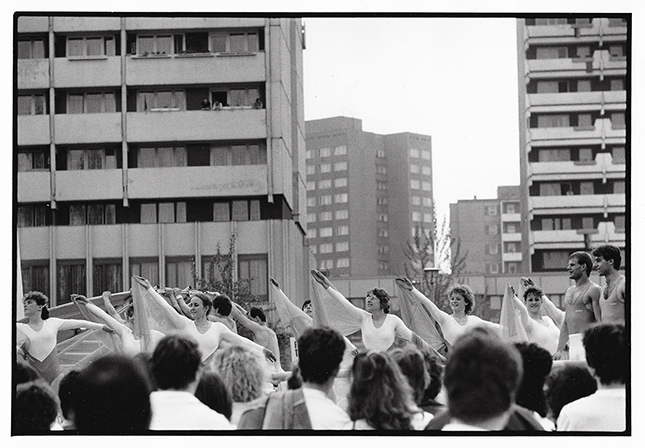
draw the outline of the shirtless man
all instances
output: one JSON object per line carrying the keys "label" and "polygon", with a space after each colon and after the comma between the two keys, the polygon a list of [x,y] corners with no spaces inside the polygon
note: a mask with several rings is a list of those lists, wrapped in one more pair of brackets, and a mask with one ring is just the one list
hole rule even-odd
{"label": "shirtless man", "polygon": [[605,276],[606,282],[602,296],[599,301],[601,313],[601,321],[605,323],[620,324],[625,325],[625,310],[626,292],[625,288],[626,278],[618,272],[621,262],[621,253],[618,247],[611,245],[602,245],[591,251],[594,258],[594,268],[600,276]]}
{"label": "shirtless man", "polygon": [[215,297],[212,301],[213,305],[211,313],[207,317],[208,320],[214,322],[219,322],[223,324],[228,328],[235,333],[237,333],[237,327],[235,321],[230,317],[233,307],[233,303],[227,295],[223,294],[217,294]]}
{"label": "shirtless man", "polygon": [[275,332],[267,326],[266,317],[265,313],[259,308],[252,307],[249,313],[250,319],[246,314],[245,310],[237,304],[234,304],[231,314],[242,325],[253,332],[254,336],[254,341],[258,344],[270,350],[279,358],[279,345]]}
{"label": "shirtless man", "polygon": [[580,251],[570,254],[567,270],[570,278],[575,281],[575,285],[568,288],[565,294],[565,317],[561,327],[557,350],[554,359],[566,359],[563,353],[568,341],[569,351],[569,360],[585,360],[585,352],[582,343],[582,336],[587,328],[600,321],[600,312],[599,301],[602,291],[601,287],[589,279],[593,266],[593,261],[588,253]]}

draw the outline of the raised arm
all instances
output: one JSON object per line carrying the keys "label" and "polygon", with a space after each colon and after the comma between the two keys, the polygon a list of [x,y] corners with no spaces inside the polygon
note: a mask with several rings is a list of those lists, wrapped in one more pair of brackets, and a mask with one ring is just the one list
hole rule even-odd
{"label": "raised arm", "polygon": [[95,316],[115,331],[120,338],[122,338],[131,331],[127,326],[121,323],[99,307],[88,301],[86,297],[82,295],[72,295],[72,301],[76,302],[81,305],[83,305]]}
{"label": "raised arm", "polygon": [[60,319],[60,324],[58,328],[58,331],[64,330],[77,329],[102,330],[108,333],[115,333],[115,330],[106,325],[98,323],[91,322],[86,320],[76,319]]}
{"label": "raised arm", "polygon": [[407,278],[400,277],[395,280],[396,284],[401,288],[411,292],[414,298],[417,300],[428,309],[432,316],[441,326],[445,325],[446,319],[450,318],[450,315],[441,310],[429,299],[417,289],[413,285],[411,281]]}
{"label": "raised arm", "polygon": [[529,315],[528,311],[524,303],[516,295],[512,295],[514,308],[519,312],[522,324],[528,333],[531,323],[531,319]]}
{"label": "raised arm", "polygon": [[266,331],[266,328],[254,321],[248,318],[244,309],[239,307],[232,306],[231,316],[239,321],[241,325],[242,325],[256,334],[256,338],[258,333],[262,333]]}
{"label": "raised arm", "polygon": [[561,327],[563,322],[564,322],[565,312],[561,310],[544,294],[542,295],[543,305],[545,310],[548,315],[554,322],[558,327]]}
{"label": "raised arm", "polygon": [[564,318],[562,324],[560,327],[560,334],[556,351],[554,355],[554,359],[557,360],[562,359],[565,351],[565,348],[568,342],[569,338],[569,334],[567,322],[566,318]]}
{"label": "raised arm", "polygon": [[190,310],[184,299],[184,297],[179,288],[166,288],[166,292],[167,292],[170,299],[173,307],[182,314],[189,319],[193,320]]}
{"label": "raised arm", "polygon": [[184,316],[179,314],[162,296],[157,293],[149,281],[142,277],[134,275],[133,277],[139,284],[145,288],[147,292],[158,307],[162,309],[172,322],[178,329],[184,329],[191,320]]}
{"label": "raised arm", "polygon": [[[111,302],[111,293],[108,291],[104,291],[102,294],[102,299],[107,312],[112,318],[121,324],[125,325],[126,323],[124,319],[119,315],[114,307]],[[83,297],[85,296],[80,296]]]}
{"label": "raised arm", "polygon": [[323,286],[336,303],[342,306],[347,317],[352,320],[358,325],[362,322],[366,314],[369,314],[366,311],[356,307],[340,293],[326,277],[320,271],[312,270],[311,275],[317,282]]}
{"label": "raised arm", "polygon": [[[223,331],[221,337],[222,341],[231,345],[238,345],[245,346],[255,352],[260,354],[265,357],[270,361],[273,362],[277,360],[276,356],[271,351],[260,345],[246,338],[234,333],[227,328],[222,324],[218,324],[223,327]],[[213,325],[217,325],[215,322]]]}

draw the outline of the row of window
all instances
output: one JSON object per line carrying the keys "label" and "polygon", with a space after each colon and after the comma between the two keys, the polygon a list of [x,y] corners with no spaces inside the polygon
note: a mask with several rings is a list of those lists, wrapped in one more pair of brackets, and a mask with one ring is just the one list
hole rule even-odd
{"label": "row of window", "polygon": [[[324,163],[326,164],[314,165],[307,165],[306,170],[306,174],[311,175],[318,173],[328,173],[332,172],[332,163]],[[337,172],[342,171],[348,171],[348,164],[345,160],[340,162],[333,163],[333,171]]]}
{"label": "row of window", "polygon": [[308,230],[308,236],[313,239],[319,237],[323,238],[324,237],[332,237],[333,235],[340,236],[349,235],[349,226],[345,225],[340,226],[336,226],[334,231],[333,227],[310,228]]}
{"label": "row of window", "polygon": [[[595,125],[595,120],[606,117],[600,115],[600,111],[596,112],[570,113],[548,114],[532,114],[529,119],[529,124],[530,128],[543,128],[566,127],[578,127],[593,128]],[[624,129],[626,125],[625,116],[625,112],[612,112],[608,114],[613,129]]]}
{"label": "row of window", "polygon": [[418,190],[420,189],[424,191],[432,191],[432,183],[428,181],[420,181],[415,179],[411,179],[410,182],[410,188],[413,190]]}
{"label": "row of window", "polygon": [[[504,262],[504,273],[514,274],[520,271],[520,262]],[[486,272],[489,274],[500,274],[500,263],[486,263]],[[491,296],[491,309],[499,309],[501,306],[494,304],[492,299],[496,298]]]}
{"label": "row of window", "polygon": [[606,91],[622,91],[626,89],[625,77],[606,77],[602,79],[595,77],[593,78],[558,80],[538,80],[532,79],[527,86],[527,93],[532,94],[566,93],[579,92]]}
{"label": "row of window", "polygon": [[409,148],[409,154],[410,158],[420,158],[424,160],[431,160],[431,152],[428,150],[420,150],[415,148],[411,148],[410,150]]}
{"label": "row of window", "polygon": [[[575,45],[571,45],[545,46],[534,46],[527,49],[526,56],[527,60],[538,59],[558,59],[579,58],[584,59],[591,58],[594,52],[604,50],[605,47],[595,44],[579,44]],[[626,56],[626,44],[622,43],[610,43],[605,45],[611,57],[620,58]]]}
{"label": "row of window", "polygon": [[347,145],[341,145],[334,148],[327,147],[318,149],[310,149],[306,151],[306,159],[311,159],[320,157],[321,158],[329,157],[333,155],[334,156],[341,156],[347,154]]}
{"label": "row of window", "polygon": [[[203,53],[253,53],[264,50],[264,32],[260,29],[252,30],[220,30],[208,32],[164,33],[135,33],[131,32],[127,34],[127,51],[129,55],[145,56],[158,55],[169,55]],[[119,56],[121,53],[120,34],[110,34],[83,36],[76,36],[54,35],[55,57],[81,58],[86,57]],[[19,37],[17,43],[18,59],[40,59],[48,57],[48,35],[33,37]]]}
{"label": "row of window", "polygon": [[416,164],[410,164],[410,165],[409,169],[411,174],[417,174],[421,173],[421,174],[430,176],[432,174],[431,171],[431,167],[429,166],[420,166]]}
{"label": "row of window", "polygon": [[[69,302],[71,293],[88,295],[86,282],[87,268],[85,260],[57,260],[57,305]],[[257,255],[237,255],[237,268],[238,278],[249,284],[249,294],[263,300],[267,299],[268,280],[267,259],[266,253]],[[91,295],[99,295],[104,291],[120,292],[128,288],[123,286],[123,269],[122,260],[93,260],[91,267],[93,271],[93,281]],[[166,272],[164,285],[183,288],[187,286],[195,287],[194,260],[187,257],[165,257],[165,268]],[[50,296],[50,268],[49,261],[23,261],[22,270],[23,289],[27,291],[31,290],[40,291]],[[154,286],[160,284],[159,263],[158,258],[130,258],[130,275],[140,275],[149,280]],[[210,269],[214,256],[202,256],[202,277],[207,277],[209,272],[214,272],[215,277],[219,277],[218,269]]]}
{"label": "row of window", "polygon": [[348,202],[348,193],[341,193],[333,195],[333,203],[332,200],[332,195],[322,195],[317,197],[310,197],[307,202],[308,206],[316,206],[316,204],[321,206],[335,204],[342,204]]}
{"label": "row of window", "polygon": [[411,205],[418,206],[428,207],[432,207],[433,203],[432,202],[432,198],[430,197],[410,196],[410,201]]}
{"label": "row of window", "polygon": [[34,227],[52,225],[103,225],[133,223],[148,224],[161,223],[208,222],[248,221],[276,219],[290,219],[290,213],[283,197],[270,204],[265,197],[248,200],[227,200],[197,199],[185,201],[131,202],[130,207],[123,207],[122,203],[58,203],[58,209],[53,212],[48,204],[37,204],[21,205],[17,207],[17,227]]}
{"label": "row of window", "polygon": [[319,270],[327,270],[335,268],[333,267],[340,268],[350,268],[350,258],[339,258],[335,260],[331,259],[327,259],[319,260],[318,265]]}
{"label": "row of window", "polygon": [[424,213],[413,211],[412,214],[412,221],[415,222],[420,222],[422,221],[426,223],[432,223],[433,221],[433,217],[432,213]]}
{"label": "row of window", "polygon": [[[520,252],[520,247],[521,247],[519,242],[505,242],[503,245],[503,253],[516,253]],[[493,244],[486,244],[486,253],[490,255],[494,255],[499,254],[500,244],[495,243]]]}
{"label": "row of window", "polygon": [[[307,181],[307,191],[313,191],[317,189],[327,189],[332,188],[332,179],[327,179],[318,181],[317,186],[315,181]],[[333,179],[333,187],[338,188],[347,187],[348,183],[348,178],[344,177],[340,177],[342,178],[337,178]]]}
{"label": "row of window", "polygon": [[529,155],[529,162],[594,162],[598,154],[609,152],[612,157],[612,162],[616,164],[624,164],[626,160],[625,146],[615,146],[609,147],[603,150],[599,144],[595,146],[575,147],[533,147]]}
{"label": "row of window", "polygon": [[[528,26],[543,26],[575,24],[576,25],[590,25],[593,19],[589,17],[554,18],[540,17],[538,18],[526,18],[524,23]],[[623,18],[613,17],[608,19],[610,26],[625,26],[627,23],[627,19]]]}
{"label": "row of window", "polygon": [[339,220],[348,219],[348,209],[341,209],[334,212],[329,211],[325,211],[318,213],[307,213],[308,223],[313,223],[317,221],[317,217],[320,222],[331,221],[333,215],[333,219]]}
{"label": "row of window", "polygon": [[[537,217],[531,221],[531,231],[550,231],[567,230],[590,229],[598,229],[599,223],[608,220],[601,214],[589,216],[557,216]],[[615,224],[616,229],[625,229],[626,221],[624,214],[613,214],[609,216],[609,220]]]}
{"label": "row of window", "polygon": [[[262,142],[237,142],[233,144],[220,143],[206,144],[170,145],[166,144],[145,146],[136,144],[131,145],[128,154],[128,168],[152,168],[198,166],[222,166],[265,165],[267,161],[266,145]],[[119,145],[105,147],[88,146],[58,147],[56,153],[56,171],[74,170],[122,169],[122,151]],[[50,151],[48,146],[40,147],[22,147],[18,149],[18,171],[50,170]]]}
{"label": "row of window", "polygon": [[325,243],[317,246],[312,244],[311,249],[314,254],[327,254],[337,252],[345,252],[349,251],[349,242],[338,242],[334,244],[330,243]]}
{"label": "row of window", "polygon": [[535,196],[588,195],[609,194],[625,194],[626,185],[625,180],[616,180],[610,179],[604,184],[602,180],[584,181],[567,181],[545,182],[534,182],[529,188],[529,196]]}
{"label": "row of window", "polygon": [[[504,222],[502,228],[502,232],[505,234],[514,234],[520,232],[520,223],[516,222]],[[500,230],[499,224],[495,223],[491,223],[489,224],[485,224],[484,229],[486,234],[491,235],[495,235],[499,234],[499,228]]]}
{"label": "row of window", "polygon": [[[217,109],[231,107],[256,108],[264,108],[264,104],[260,98],[264,98],[264,85],[224,85],[199,88],[170,87],[127,89],[127,112],[151,112],[165,110],[187,111],[210,109]],[[122,108],[120,89],[94,89],[90,91],[75,91],[55,90],[55,114],[77,114],[110,113],[121,112]],[[47,92],[39,91],[30,92],[22,91],[18,93],[18,115],[42,115],[49,114],[49,96]]]}

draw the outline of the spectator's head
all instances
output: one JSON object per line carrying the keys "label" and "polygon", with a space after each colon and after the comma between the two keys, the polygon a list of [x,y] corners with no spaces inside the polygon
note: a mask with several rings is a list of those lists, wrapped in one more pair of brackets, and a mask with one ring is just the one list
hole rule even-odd
{"label": "spectator's head", "polygon": [[303,381],[307,383],[324,384],[334,378],[338,372],[339,366],[342,360],[345,349],[345,343],[342,337],[337,331],[327,327],[320,327],[318,328],[309,328],[302,334],[298,340],[299,362],[298,360],[300,374]]}
{"label": "spectator's head", "polygon": [[426,369],[429,373],[430,381],[424,392],[423,402],[428,402],[434,400],[441,390],[443,383],[443,374],[444,368],[435,355],[427,351],[423,352]]}
{"label": "spectator's head", "polygon": [[71,370],[64,376],[60,382],[58,390],[58,399],[59,397],[61,411],[64,418],[69,421],[73,421],[76,405],[78,398],[78,388],[79,388],[81,372],[77,370]]}
{"label": "spectator's head", "polygon": [[22,361],[18,361],[15,366],[13,370],[13,374],[16,384],[22,384],[42,379],[38,373],[31,365],[27,363]]}
{"label": "spectator's head", "polygon": [[391,351],[390,354],[393,359],[398,365],[401,371],[406,378],[413,391],[413,397],[416,404],[420,404],[423,399],[425,389],[430,382],[430,378],[422,353],[412,345],[408,345],[403,348],[398,348]]}
{"label": "spectator's head", "polygon": [[131,358],[115,355],[110,355],[98,359],[82,370],[78,379],[77,398],[75,404],[74,423],[78,431],[83,434],[135,434],[144,432],[148,429],[152,414],[149,397],[150,391],[144,374],[140,368]]}
{"label": "spectator's head", "polygon": [[232,310],[232,303],[229,297],[223,294],[220,294],[214,298],[212,302],[213,306],[213,311],[221,316],[225,317],[229,316]]}
{"label": "spectator's head", "polygon": [[201,377],[196,390],[195,395],[199,400],[210,408],[223,415],[230,421],[232,413],[232,401],[231,396],[225,384],[216,372],[212,371],[206,371]]}
{"label": "spectator's head", "polygon": [[605,275],[609,273],[608,266],[612,266],[614,270],[618,270],[620,267],[622,259],[620,250],[617,246],[607,244],[599,246],[592,251],[592,254],[595,259],[595,265],[598,270],[600,275]]}
{"label": "spectator's head", "polygon": [[555,422],[558,418],[561,410],[565,405],[596,392],[597,388],[597,383],[587,368],[583,366],[574,364],[567,364],[555,370],[546,378],[545,387],[546,402],[548,407],[548,415],[551,420]]}
{"label": "spectator's head", "polygon": [[196,342],[190,339],[177,335],[169,335],[161,339],[154,350],[151,361],[151,370],[156,386],[162,390],[187,390],[190,386],[198,380],[197,376],[200,369],[201,359],[201,353]]}
{"label": "spectator's head", "polygon": [[625,379],[628,363],[628,352],[625,339],[624,329],[624,325],[608,324],[599,324],[588,329],[585,333],[583,339],[583,344],[585,348],[586,360],[588,365],[593,371],[594,376],[598,378],[601,384],[605,385],[618,384],[625,384]]}
{"label": "spectator's head", "polygon": [[477,426],[493,419],[497,419],[501,429],[505,425],[522,377],[522,361],[519,353],[511,344],[504,341],[492,331],[479,327],[460,337],[453,346],[453,350],[445,368],[444,384],[446,388],[449,412],[454,417],[466,423]]}
{"label": "spectator's head", "polygon": [[220,377],[226,386],[231,396],[233,402],[248,402],[256,399],[263,395],[263,388],[267,378],[266,363],[260,356],[246,347],[242,346],[232,346],[225,349],[216,351],[213,363],[213,368]]}
{"label": "spectator's head", "polygon": [[45,320],[49,318],[49,312],[47,308],[47,305],[49,301],[48,297],[44,294],[40,292],[36,291],[31,291],[24,295],[23,299],[24,313],[26,317],[33,315],[40,314],[41,318]]}
{"label": "spectator's head", "polygon": [[576,251],[569,256],[569,260],[573,260],[577,262],[577,263],[581,265],[585,265],[584,273],[586,272],[587,277],[591,274],[593,267],[593,261],[589,253],[582,251]]}
{"label": "spectator's head", "polygon": [[252,307],[249,312],[249,314],[253,320],[254,320],[259,323],[266,323],[267,320],[265,312],[260,308],[256,307]]}
{"label": "spectator's head", "polygon": [[133,358],[135,362],[143,372],[148,383],[150,391],[153,391],[157,389],[152,372],[151,368],[152,360],[152,353],[143,351],[136,354]]}
{"label": "spectator's head", "polygon": [[474,294],[472,290],[468,285],[464,284],[456,284],[451,287],[448,293],[448,297],[450,298],[451,306],[455,311],[455,307],[459,307],[459,301],[455,301],[455,303],[453,306],[453,297],[457,298],[457,295],[461,297],[465,304],[464,310],[465,314],[471,314],[474,308],[475,304],[475,298]]}
{"label": "spectator's head", "polygon": [[36,380],[36,381],[19,384],[16,388],[16,396],[14,401],[13,416],[13,432],[18,435],[42,434],[48,432],[56,419],[58,410],[58,403],[57,398],[51,388],[43,380]]}
{"label": "spectator's head", "polygon": [[307,315],[311,316],[312,312],[313,312],[313,308],[311,300],[310,301],[309,299],[305,301],[302,306],[302,311],[304,311]]}
{"label": "spectator's head", "polygon": [[291,375],[288,379],[287,381],[287,385],[289,390],[293,390],[301,388],[303,383],[299,368],[296,364],[292,369]]}
{"label": "spectator's head", "polygon": [[[378,299],[379,307],[384,313],[388,314],[390,311],[390,298],[387,292],[380,288],[373,288],[367,292],[366,302],[376,299]],[[368,306],[365,307],[368,309]]]}
{"label": "spectator's head", "polygon": [[544,392],[544,383],[551,370],[552,364],[552,357],[548,351],[534,343],[522,342],[514,344],[520,353],[523,365],[523,375],[521,384],[516,396],[516,404],[536,412],[545,418],[547,411],[547,407]]}
{"label": "spectator's head", "polygon": [[416,409],[413,397],[413,391],[398,366],[386,352],[369,352],[357,355],[354,359],[351,372],[352,382],[348,398],[348,415],[354,421],[363,419],[373,428],[380,430],[386,429],[403,430],[411,429],[411,418]]}

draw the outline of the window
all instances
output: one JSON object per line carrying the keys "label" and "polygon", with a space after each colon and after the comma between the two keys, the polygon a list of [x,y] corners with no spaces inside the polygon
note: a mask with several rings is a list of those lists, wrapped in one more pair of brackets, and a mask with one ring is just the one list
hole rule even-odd
{"label": "window", "polygon": [[511,234],[518,233],[518,224],[516,223],[504,223],[504,233],[507,234]]}
{"label": "window", "polygon": [[429,223],[433,222],[432,214],[430,213],[424,213],[423,216],[423,220],[425,223]]}
{"label": "window", "polygon": [[431,167],[427,166],[422,166],[422,174],[425,175],[431,175]]}
{"label": "window", "polygon": [[18,171],[23,172],[39,170],[48,170],[50,167],[50,154],[48,149],[27,149],[19,148],[17,156],[18,160]]}
{"label": "window", "polygon": [[345,171],[348,169],[348,165],[347,162],[342,161],[344,162],[336,162],[334,165],[334,171]]}
{"label": "window", "polygon": [[323,195],[318,197],[318,204],[321,205],[331,205],[332,203],[332,196],[330,195]]}
{"label": "window", "polygon": [[609,53],[611,57],[621,57],[625,56],[624,51],[624,47],[621,45],[609,45]]}
{"label": "window", "polygon": [[552,59],[567,58],[568,54],[567,47],[536,47],[536,59]]}
{"label": "window", "polygon": [[488,272],[491,274],[497,274],[499,271],[499,264],[495,263],[489,263],[488,266]]}
{"label": "window", "polygon": [[615,78],[610,80],[610,90],[613,91],[620,91],[625,90],[625,84],[623,79],[621,78]]}
{"label": "window", "polygon": [[39,291],[50,297],[50,285],[49,264],[49,260],[29,261],[22,260],[21,263],[21,273],[23,285],[23,292],[34,291]]}
{"label": "window", "polygon": [[626,26],[626,19],[622,18],[608,18],[609,26]]}
{"label": "window", "polygon": [[336,235],[339,236],[348,235],[349,233],[349,227],[347,226],[337,226],[336,229]]}
{"label": "window", "polygon": [[71,302],[71,294],[87,295],[86,282],[86,267],[85,260],[57,260],[57,280],[58,286],[57,297],[58,299],[56,305]]}
{"label": "window", "polygon": [[307,175],[311,175],[315,174],[316,169],[315,165],[307,165],[306,169],[306,173]]}
{"label": "window", "polygon": [[613,194],[625,194],[625,181],[623,180],[617,180],[613,181]]}
{"label": "window", "polygon": [[411,204],[414,205],[418,206],[421,205],[421,197],[417,196],[411,196]]}
{"label": "window", "polygon": [[570,149],[566,148],[560,148],[556,149],[540,149],[538,152],[538,162],[548,162],[569,161],[571,160]]}
{"label": "window", "polygon": [[337,210],[335,213],[335,219],[339,220],[344,219],[348,219],[348,210],[344,209],[346,210]]}
{"label": "window", "polygon": [[186,222],[186,202],[165,202],[163,203],[142,203],[140,206],[140,223],[144,224],[155,223],[163,223]]}
{"label": "window", "polygon": [[410,173],[414,174],[418,174],[420,172],[420,168],[419,165],[413,164],[411,164],[410,167]]}
{"label": "window", "polygon": [[582,217],[582,229],[594,229],[596,228],[593,217]]}
{"label": "window", "polygon": [[497,235],[499,231],[498,229],[498,225],[496,224],[489,224],[485,226],[486,232],[489,235]]}
{"label": "window", "polygon": [[431,155],[430,151],[424,150],[422,150],[421,153],[421,158],[425,160],[429,160],[431,159]]}
{"label": "window", "polygon": [[625,115],[624,111],[619,113],[611,113],[611,121],[612,129],[623,129],[626,127],[625,120]]}
{"label": "window", "polygon": [[347,146],[343,145],[341,146],[337,146],[334,151],[334,155],[338,156],[341,155],[346,155],[347,153]]}
{"label": "window", "polygon": [[334,197],[334,202],[337,203],[347,203],[348,201],[348,194],[346,193],[342,193],[340,194],[336,194]]}
{"label": "window", "polygon": [[305,158],[307,159],[311,159],[316,157],[317,150],[306,150],[306,154]]}
{"label": "window", "polygon": [[420,154],[418,149],[414,149],[412,147],[409,151],[409,153],[410,157],[414,158],[418,158]]}
{"label": "window", "polygon": [[518,208],[518,204],[514,203],[505,203],[504,206],[504,212],[508,214],[513,214],[517,213]]}
{"label": "window", "polygon": [[376,168],[378,174],[387,174],[387,167],[384,165],[378,165]]}
{"label": "window", "polygon": [[232,202],[232,221],[249,221],[249,215],[248,202],[244,200],[238,200]]}
{"label": "window", "polygon": [[320,268],[321,270],[332,269],[334,266],[334,261],[332,260],[321,260],[320,263]]}
{"label": "window", "polygon": [[379,181],[377,181],[377,189],[380,190],[386,190],[388,189],[388,185],[387,182]]}
{"label": "window", "polygon": [[46,226],[48,223],[48,205],[23,205],[17,207],[17,227],[29,227]]}
{"label": "window", "polygon": [[66,113],[69,114],[96,113],[112,113],[117,112],[116,96],[115,91],[105,91],[103,92],[90,92],[68,93],[67,98]]}
{"label": "window", "polygon": [[383,150],[377,150],[376,155],[377,158],[385,158],[385,151]]}
{"label": "window", "polygon": [[383,245],[378,247],[378,253],[381,254],[388,254],[389,252],[389,246]]}
{"label": "window", "polygon": [[336,267],[339,268],[348,268],[350,265],[350,259],[348,258],[338,258],[336,262]]}
{"label": "window", "polygon": [[568,263],[570,252],[568,251],[553,251],[551,252],[542,252],[542,258],[543,268],[546,269],[556,270],[561,270],[565,269]]}
{"label": "window", "polygon": [[593,121],[592,114],[586,113],[582,113],[578,115],[578,123],[577,127],[593,127]]}
{"label": "window", "polygon": [[161,90],[157,91],[140,91],[137,95],[137,112],[153,111],[158,110],[186,110],[186,103],[185,92],[182,90]]}
{"label": "window", "polygon": [[423,206],[428,207],[432,207],[432,198],[427,197],[423,197],[425,198],[422,198],[422,202]]}
{"label": "window", "polygon": [[187,166],[187,152],[186,147],[182,146],[172,147],[174,146],[164,146],[160,147],[140,147],[136,152],[137,159],[135,164],[137,165],[130,168],[152,168],[175,167],[180,167]]}
{"label": "window", "polygon": [[317,229],[315,228],[309,228],[307,232],[308,232],[308,237],[312,239],[315,238],[317,238]]}
{"label": "window", "polygon": [[307,191],[314,191],[315,189],[315,181],[307,181],[306,186],[307,184]]}
{"label": "window", "polygon": [[327,157],[331,156],[331,148],[327,148],[329,147],[325,148],[321,148],[320,151],[320,157]]}
{"label": "window", "polygon": [[566,25],[567,23],[567,19],[565,18],[535,18],[535,25],[541,26],[544,25]]}
{"label": "window", "polygon": [[[261,87],[256,85],[250,86],[219,87],[211,91],[211,104],[216,105],[220,103],[222,107],[231,107],[254,108],[262,109],[264,105],[256,106],[256,100],[262,98]],[[216,108],[215,109],[219,108],[219,104]]]}
{"label": "window", "polygon": [[389,236],[388,231],[386,228],[379,228],[378,231],[378,236],[381,237],[387,238]]}
{"label": "window", "polygon": [[577,91],[580,92],[590,92],[591,90],[591,80],[578,80],[577,83]]}
{"label": "window", "polygon": [[385,261],[379,261],[378,264],[378,269],[381,271],[388,271],[389,269],[389,263]]}
{"label": "window", "polygon": [[263,50],[263,35],[258,31],[250,31],[246,32],[234,31],[226,33],[219,32],[210,34],[211,52],[216,53],[253,53]]}
{"label": "window", "polygon": [[230,206],[228,202],[215,202],[213,205],[213,222],[226,222],[230,221]]}
{"label": "window", "polygon": [[332,235],[332,227],[323,227],[319,229],[319,237],[323,238],[324,237],[331,237]]}
{"label": "window", "polygon": [[571,218],[541,218],[541,230],[547,231],[558,230],[572,230],[572,223]]}
{"label": "window", "polygon": [[83,57],[106,56],[113,56],[117,55],[117,49],[115,36],[107,36],[103,37],[91,36],[86,37],[67,37],[67,57]]}
{"label": "window", "polygon": [[388,222],[388,215],[386,214],[378,214],[377,216],[377,220],[380,222]]}
{"label": "window", "polygon": [[611,152],[613,161],[613,163],[618,164],[622,164],[626,163],[625,147],[623,146],[616,146],[611,148]]}
{"label": "window", "polygon": [[130,276],[135,275],[143,277],[149,280],[152,285],[156,285],[159,284],[159,265],[158,258],[147,258],[143,259],[132,258],[130,261]]}
{"label": "window", "polygon": [[558,81],[537,81],[537,92],[538,94],[547,93],[559,93],[559,85]]}
{"label": "window", "polygon": [[421,213],[419,212],[412,212],[412,221],[416,222],[420,222],[421,220]]}
{"label": "window", "polygon": [[69,206],[69,225],[91,225],[114,224],[116,223],[116,208],[115,204],[75,204]]}
{"label": "window", "polygon": [[593,152],[592,148],[580,148],[579,151],[579,155],[578,160],[582,162],[591,162],[594,160],[593,157]]}
{"label": "window", "polygon": [[331,164],[321,164],[320,167],[320,173],[327,173],[331,172]]}
{"label": "window", "polygon": [[431,182],[424,181],[421,186],[423,191],[431,191],[432,189]]}
{"label": "window", "polygon": [[57,170],[85,170],[108,169],[115,169],[120,168],[121,162],[121,154],[117,148],[70,148],[60,150],[61,157],[65,159],[66,166],[57,166]]}
{"label": "window", "polygon": [[310,223],[316,222],[316,213],[307,213],[307,222]]}
{"label": "window", "polygon": [[570,183],[548,182],[544,182],[539,185],[539,196],[550,196],[569,195],[573,195],[572,187]]}
{"label": "window", "polygon": [[592,56],[592,52],[591,47],[587,45],[582,45],[584,46],[577,46],[576,49],[576,57],[579,58],[589,58]]}
{"label": "window", "polygon": [[323,254],[324,253],[331,253],[333,250],[332,243],[325,243],[327,244],[323,244],[319,245],[319,253]]}
{"label": "window", "polygon": [[494,255],[499,253],[499,245],[497,244],[488,244],[486,245],[487,251],[487,253],[491,255]]}
{"label": "window", "polygon": [[388,201],[387,202],[387,197],[377,197],[377,205],[381,205],[382,206],[387,205]]}
{"label": "window", "polygon": [[505,271],[506,273],[515,274],[519,271],[519,264],[516,262],[506,262],[505,265]]}
{"label": "window", "polygon": [[307,200],[307,206],[310,207],[314,207],[316,204],[316,198],[314,197],[308,197]]}
{"label": "window", "polygon": [[419,190],[420,188],[420,181],[418,180],[413,179],[411,180],[410,181],[410,188],[415,190]]}
{"label": "window", "polygon": [[338,252],[344,252],[349,251],[349,242],[337,242],[335,246],[335,251]]}
{"label": "window", "polygon": [[[169,55],[175,53],[173,44],[174,42],[173,36],[168,34],[161,34],[157,35],[141,35],[137,37],[136,54],[141,56],[156,55]],[[180,48],[176,48],[177,52],[183,50]]]}
{"label": "window", "polygon": [[566,127],[570,126],[569,118],[569,114],[554,114],[550,115],[537,115],[537,128]]}
{"label": "window", "polygon": [[517,242],[505,242],[504,245],[504,252],[507,253],[514,253],[518,252],[519,247]]}
{"label": "window", "polygon": [[625,228],[626,222],[625,215],[616,215],[614,218],[615,229],[619,229],[624,230]]}
{"label": "window", "polygon": [[580,183],[580,194],[583,195],[593,195],[594,193],[594,186],[593,182],[584,181]]}
{"label": "window", "polygon": [[121,260],[94,260],[93,285],[93,295],[100,295],[104,291],[110,291],[115,292],[123,290],[123,285],[122,264]]}
{"label": "window", "polygon": [[325,212],[321,212],[319,216],[319,220],[322,221],[331,221],[332,219],[332,213],[331,211],[327,211]]}
{"label": "window", "polygon": [[46,38],[32,38],[30,39],[19,39],[17,43],[17,59],[43,59],[47,57],[46,44]]}
{"label": "window", "polygon": [[348,179],[346,178],[337,178],[335,179],[334,180],[334,187],[338,188],[342,187],[346,187],[348,184]]}
{"label": "window", "polygon": [[325,180],[319,181],[318,185],[318,189],[324,189],[331,188],[331,182],[333,182],[329,179],[327,180]]}
{"label": "window", "polygon": [[177,258],[179,257],[166,257],[166,281],[164,286],[171,287],[177,287],[182,289],[188,286],[194,287],[194,278],[193,274],[194,270],[194,263],[192,259],[185,257]]}
{"label": "window", "polygon": [[18,115],[42,115],[46,114],[46,95],[42,93],[36,93],[32,94],[22,94],[18,95]]}

